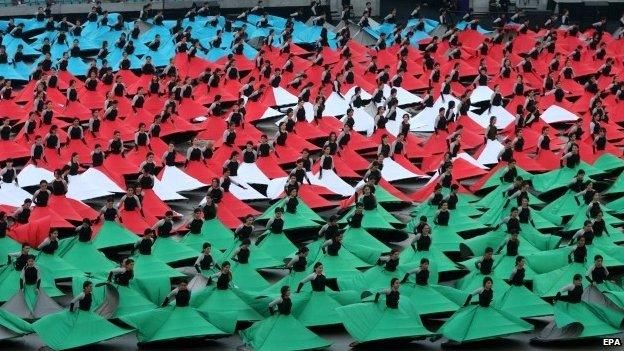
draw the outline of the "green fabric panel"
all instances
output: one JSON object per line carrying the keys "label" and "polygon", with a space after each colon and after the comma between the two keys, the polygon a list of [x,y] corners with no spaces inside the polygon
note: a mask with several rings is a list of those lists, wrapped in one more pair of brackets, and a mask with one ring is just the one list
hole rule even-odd
{"label": "green fabric panel", "polygon": [[[468,211],[461,208],[458,208],[454,210],[449,210],[450,214],[449,225],[455,228],[457,232],[461,232],[485,229],[487,227],[478,221],[469,217]],[[418,224],[421,216],[425,216],[430,219],[434,218],[438,209],[437,206],[425,205],[420,211],[416,211],[411,215],[414,217],[407,225],[407,230],[412,231]],[[481,211],[475,210],[475,214],[480,215]],[[474,205],[470,207],[474,209]]]}
{"label": "green fabric panel", "polygon": [[[0,268],[0,285],[3,289],[0,289],[0,302],[7,301],[17,293],[19,289],[20,272],[16,271],[13,265],[7,265]],[[61,291],[57,289],[53,281],[44,275],[41,278],[41,289],[45,291],[48,296],[53,297],[58,297],[64,295]]]}
{"label": "green fabric panel", "polygon": [[620,246],[613,246],[624,242],[624,232],[610,225],[606,225],[606,232],[600,237],[594,237],[594,244],[600,247],[605,250],[612,249]]}
{"label": "green fabric panel", "polygon": [[138,236],[131,232],[120,224],[113,221],[103,221],[101,228],[97,232],[92,240],[93,243],[98,250],[114,247],[133,245],[138,240]]}
{"label": "green fabric panel", "polygon": [[581,324],[572,313],[568,312],[573,308],[568,308],[567,303],[558,301],[555,301],[554,305],[553,303],[554,319],[555,325],[559,328],[565,328],[570,326],[574,324]]}
{"label": "green fabric panel", "polygon": [[[477,190],[483,190],[498,186],[504,183],[504,184],[509,185],[503,182],[501,178],[507,169],[507,167],[501,167],[489,177],[487,181]],[[516,165],[517,174],[525,180],[530,180],[534,177],[532,174],[517,166]]]}
{"label": "green fabric panel", "polygon": [[153,303],[158,306],[162,303],[171,290],[171,285],[170,278],[165,276],[139,277],[135,276],[130,282],[130,286]]}
{"label": "green fabric panel", "polygon": [[370,265],[355,256],[345,249],[340,249],[338,256],[332,256],[325,254],[321,256],[317,257],[317,261],[323,263],[325,275],[329,278],[334,278],[338,279],[350,276],[354,276],[362,274],[357,268],[361,268],[370,267]]}
{"label": "green fabric panel", "polygon": [[235,312],[237,321],[253,321],[262,319],[262,316],[250,306],[230,288],[225,290],[217,290],[214,285],[193,294],[191,298],[191,305],[201,312],[210,315],[213,313]]}
{"label": "green fabric panel", "polygon": [[159,237],[154,243],[152,247],[152,255],[166,263],[171,263],[197,257],[197,253],[190,247],[178,241],[176,237],[171,236],[169,237]]}
{"label": "green fabric panel", "polygon": [[441,285],[433,285],[437,292],[438,292],[451,301],[461,307],[465,302],[467,298],[467,293],[449,286]]}
{"label": "green fabric panel", "polygon": [[200,234],[194,234],[188,233],[182,238],[181,243],[183,243],[190,247],[197,252],[201,252],[203,244],[207,242],[211,244],[213,250],[224,250],[232,246],[235,241],[233,232],[222,223],[222,222],[215,218],[215,219],[204,221],[202,227]]}
{"label": "green fabric panel", "polygon": [[432,246],[442,251],[447,252],[452,252],[459,251],[459,246],[464,240],[461,236],[460,237],[454,227],[449,226],[442,226],[434,224],[431,227],[432,242]]}
{"label": "green fabric panel", "polygon": [[[436,246],[432,245],[428,251],[418,251],[411,247],[407,247],[400,252],[400,259],[401,265],[405,265],[407,267],[412,268],[420,265],[421,259],[426,258],[429,260],[430,264],[429,268],[431,272],[446,272],[458,270],[458,266],[439,249]],[[438,281],[430,279],[430,283]],[[431,239],[435,242],[436,238]]]}
{"label": "green fabric panel", "polygon": [[623,325],[624,321],[624,311],[614,310],[605,306],[592,303],[586,303],[586,306],[592,311],[594,315],[598,316],[601,320],[613,327],[619,329]]}
{"label": "green fabric panel", "polygon": [[[473,270],[467,275],[458,281],[456,284],[457,289],[461,290],[467,293],[471,293],[475,290],[483,286],[483,280],[486,276],[477,270]],[[495,295],[502,294],[510,288],[509,284],[508,284],[502,279],[498,278],[495,276],[487,275],[493,279],[493,290],[495,291]]]}
{"label": "green fabric panel", "polygon": [[608,203],[607,204],[608,207],[612,209],[613,209],[614,213],[619,214],[620,214],[624,213],[624,197],[621,197]]}
{"label": "green fabric panel", "polygon": [[[568,303],[559,301],[554,304],[554,312],[556,325],[561,328],[574,323],[580,323],[583,327],[582,332],[576,337],[580,338],[600,336],[615,334],[620,331],[619,327],[624,319],[624,313],[605,309],[593,304],[585,302],[577,303]],[[619,322],[616,326],[612,325]]]}
{"label": "green fabric panel", "polygon": [[10,237],[6,236],[7,237],[0,238],[0,266],[6,265],[8,262],[8,254],[11,253],[20,251],[21,245]]}
{"label": "green fabric panel", "polygon": [[178,307],[174,305],[168,306],[125,316],[120,319],[138,330],[137,337],[140,343],[146,343],[184,338],[215,336],[224,336],[228,334],[210,323],[197,311],[191,307]]}
{"label": "green fabric panel", "polygon": [[[494,259],[495,259],[493,270],[494,270],[494,276],[498,277],[502,279],[508,279],[515,268],[515,264],[516,256],[497,255]],[[537,273],[528,265],[526,263],[524,267],[525,271],[525,280],[532,280]]]}
{"label": "green fabric panel", "polygon": [[376,264],[378,258],[384,253],[389,251],[389,249],[371,248],[370,246],[361,244],[354,243],[353,241],[346,242],[345,244],[343,240],[343,248],[351,253],[361,260],[369,265],[373,265]]}
{"label": "green fabric panel", "polygon": [[346,277],[363,274],[357,268],[366,268],[371,266],[343,247],[338,252],[338,256],[332,256],[325,253],[320,249],[324,241],[322,238],[306,246],[311,250],[307,260],[314,263],[311,264],[312,267],[317,261],[323,263],[324,267],[324,273],[327,278],[335,278],[340,279]]}
{"label": "green fabric panel", "polygon": [[501,228],[501,229],[481,235],[468,239],[464,240],[464,242],[460,244],[462,247],[462,252],[467,251],[474,256],[480,256],[484,253],[486,248],[489,247],[493,248],[495,250],[499,248],[503,244],[504,244],[509,235]]}
{"label": "green fabric panel", "polygon": [[130,287],[119,286],[115,286],[119,294],[119,304],[115,313],[115,318],[120,318],[127,315],[143,311],[154,309],[156,306],[156,304],[152,302],[142,295],[142,294]]}
{"label": "green fabric panel", "polygon": [[563,167],[541,174],[535,175],[532,180],[533,188],[540,192],[550,191],[566,187],[579,170],[582,169],[586,172],[586,177],[593,177],[604,173],[600,170],[591,166],[583,161],[581,161],[580,165],[574,168]]}
{"label": "green fabric panel", "polygon": [[320,227],[319,223],[323,222],[321,218],[315,213],[312,215],[306,211],[298,211],[294,214],[286,212],[283,213],[282,218],[284,221],[283,231],[289,231],[305,229]]}
{"label": "green fabric panel", "polygon": [[572,216],[577,213],[581,203],[584,202],[582,198],[575,197],[575,192],[568,190],[561,196],[546,205],[539,213],[539,215],[551,222],[558,225],[561,225],[563,217],[567,217]]}
{"label": "green fabric panel", "polygon": [[342,279],[338,282],[340,290],[351,290],[359,292],[366,291],[375,291],[387,288],[392,278],[396,278],[402,280],[407,271],[401,267],[397,268],[397,270],[393,272],[387,270],[382,266],[377,266],[377,265],[365,271],[363,274],[353,277],[347,277]]}
{"label": "green fabric panel", "polygon": [[510,184],[506,183],[498,186],[487,194],[481,198],[477,201],[473,202],[473,205],[478,208],[486,209],[490,208],[494,205],[501,205],[504,203],[505,195],[504,191],[508,188]]}
{"label": "green fabric panel", "polygon": [[232,284],[243,290],[248,291],[260,291],[265,289],[269,287],[269,282],[264,279],[250,264],[243,264],[236,262],[231,262],[232,280]]}
{"label": "green fabric panel", "polygon": [[502,293],[497,293],[493,302],[493,306],[514,316],[520,318],[525,318],[551,315],[554,313],[551,305],[533,293],[524,286],[511,286],[508,290],[501,294]]}
{"label": "green fabric panel", "polygon": [[106,274],[111,270],[117,266],[114,262],[110,261],[103,253],[99,251],[93,242],[81,242],[76,238],[68,238],[60,241],[59,254],[64,260],[81,271],[86,273],[97,274]]}
{"label": "green fabric panel", "polygon": [[378,203],[385,203],[389,204],[396,203],[400,203],[404,202],[404,201],[393,195],[385,189],[384,190],[383,186],[377,185],[375,188],[375,196]]}
{"label": "green fabric panel", "polygon": [[289,256],[297,251],[297,247],[293,244],[283,232],[276,234],[271,232],[267,230],[259,243],[256,244],[257,248],[263,251],[270,256],[278,261],[282,261]]}
{"label": "green fabric panel", "polygon": [[604,293],[607,298],[621,309],[624,309],[624,292],[622,291],[618,291],[614,292],[606,292]]}
{"label": "green fabric panel", "polygon": [[415,338],[434,334],[428,330],[423,326],[418,313],[409,300],[403,298],[399,302],[399,308],[395,309],[387,308],[382,298],[379,303],[360,303],[338,308],[337,310],[341,317],[344,325],[348,332],[357,342],[361,343],[382,340],[408,338]]}
{"label": "green fabric panel", "polygon": [[[278,281],[259,293],[259,295],[274,295],[279,296],[281,286],[289,286],[293,292],[297,289],[299,282],[303,279],[308,275],[312,273],[312,265],[310,261],[308,261],[308,268],[305,272],[290,271],[290,273]],[[311,291],[311,284],[305,284],[301,291]],[[271,301],[267,301],[267,305],[268,303]]]}
{"label": "green fabric panel", "polygon": [[466,299],[467,294],[459,290],[450,287],[438,285],[428,285],[422,286],[414,284],[405,284],[400,288],[403,294],[403,298],[407,297],[414,305],[420,315],[453,312],[459,309],[461,305]]}
{"label": "green fabric panel", "polygon": [[541,230],[547,230],[554,229],[558,228],[561,220],[560,217],[557,222],[553,222],[548,219],[544,216],[544,212],[540,211],[536,211],[532,210],[531,212],[532,224],[534,225],[536,229]]}
{"label": "green fabric panel", "polygon": [[561,268],[547,273],[535,275],[533,282],[533,291],[538,295],[542,297],[551,297],[556,295],[560,288],[572,282],[573,276],[577,274],[585,275],[587,268],[585,265],[578,263],[571,263]]}
{"label": "green fabric panel", "polygon": [[316,292],[312,291],[306,292],[302,292],[298,294],[303,299],[302,303],[298,304],[292,309],[292,313],[304,326],[308,327],[327,326],[341,323],[341,319],[336,311],[339,307],[357,302],[359,298],[358,294],[354,292],[336,292],[329,290],[321,292]]}
{"label": "green fabric panel", "polygon": [[[133,288],[106,283],[106,276],[99,277],[83,276],[81,277],[75,277],[72,281],[72,291],[75,296],[82,292],[82,285],[84,281],[89,280],[94,284],[92,294],[92,306],[91,311],[96,311],[106,300],[113,289],[118,293],[118,305],[112,318],[120,318],[124,316],[154,309],[157,305],[149,300],[138,291]],[[166,289],[170,289],[169,285]],[[162,299],[158,304],[162,302]]]}
{"label": "green fabric panel", "polygon": [[34,311],[36,306],[38,293],[36,291],[36,287],[33,285],[25,285],[24,290],[24,299],[26,304],[28,308],[31,312]]}
{"label": "green fabric panel", "polygon": [[[387,211],[380,206],[378,206],[372,210],[364,210],[363,212],[364,216],[363,217],[361,227],[367,229],[389,230],[393,230],[396,228],[392,224],[402,224],[399,220]],[[352,216],[355,211],[355,207],[352,207],[347,214],[337,222],[346,226],[348,218]]]}
{"label": "green fabric panel", "polygon": [[604,153],[594,162],[593,167],[603,172],[611,172],[624,167],[624,160],[610,153]]}
{"label": "green fabric panel", "polygon": [[[520,226],[521,230],[520,234],[521,246],[523,241],[529,244],[537,250],[541,251],[552,250],[558,247],[561,241],[561,237],[554,235],[548,234],[544,234],[531,225],[527,223],[528,224],[521,224]],[[526,249],[528,253],[531,252],[530,247],[520,248],[523,253],[522,249]]]}
{"label": "green fabric panel", "polygon": [[[517,202],[515,199],[509,200],[505,197],[501,195],[502,196],[492,201],[487,211],[483,215],[479,217],[477,221],[483,225],[488,226],[494,226],[501,225],[502,220],[506,217],[509,216],[513,207],[517,207]],[[529,202],[532,206],[544,204],[534,196],[529,193]],[[531,211],[534,212],[535,210]]]}
{"label": "green fabric panel", "polygon": [[7,329],[16,334],[15,336],[21,336],[29,334],[33,332],[32,325],[24,321],[20,318],[7,311],[0,309],[0,327]]}
{"label": "green fabric panel", "polygon": [[536,273],[541,274],[548,273],[568,265],[568,256],[572,249],[568,247],[563,247],[558,249],[540,252],[526,256],[526,262],[530,268],[532,268]]}
{"label": "green fabric panel", "polygon": [[154,255],[145,255],[137,253],[131,257],[135,260],[134,273],[135,277],[139,277],[143,279],[152,278],[165,277],[167,278],[184,277],[184,275],[168,265]]}
{"label": "green fabric panel", "polygon": [[462,308],[455,313],[450,319],[445,322],[438,332],[448,339],[457,342],[464,342],[473,341],[508,335],[516,333],[532,331],[534,327],[521,319],[499,310],[493,307],[481,307],[477,305],[471,305]]}
{"label": "green fabric panel", "polygon": [[624,287],[621,286],[614,282],[610,281],[606,280],[608,281],[605,281],[601,284],[597,284],[595,285],[600,291],[605,292],[617,292],[624,291]]}
{"label": "green fabric panel", "polygon": [[[269,268],[274,267],[280,267],[284,265],[283,261],[275,258],[270,255],[266,252],[264,247],[256,246],[250,246],[249,248],[250,250],[249,265],[255,269]],[[228,260],[231,264],[235,260],[234,253],[236,249],[240,246],[240,242],[236,242],[221,255],[212,255],[217,262],[221,263]],[[293,254],[296,250],[290,253]]]}
{"label": "green fabric panel", "polygon": [[[284,212],[282,217],[284,221],[284,230],[290,230],[319,227],[319,223],[325,222],[322,218],[301,200],[300,199],[297,208],[296,213],[292,214],[293,213]],[[275,203],[256,219],[260,221],[264,220],[268,220],[274,216],[275,208],[280,207],[285,208],[285,205],[287,198],[283,198]]]}
{"label": "green fabric panel", "polygon": [[603,194],[604,195],[621,195],[624,191],[624,173],[621,173],[615,180],[611,185]]}
{"label": "green fabric panel", "polygon": [[94,313],[79,310],[74,312],[66,310],[61,312],[46,316],[42,318],[33,324],[33,328],[44,342],[47,346],[55,350],[64,350],[89,345],[121,336],[130,332],[130,330],[120,328],[116,326]]}
{"label": "green fabric panel", "polygon": [[249,345],[252,350],[257,351],[273,351],[277,350],[284,351],[295,351],[320,349],[328,347],[332,344],[321,338],[301,324],[298,320],[291,315],[275,315],[261,321],[255,323],[250,327],[240,332],[240,336],[245,344]]}
{"label": "green fabric panel", "polygon": [[[503,184],[498,187],[473,204],[475,207],[480,208],[487,211],[489,209],[495,208],[499,210],[504,206],[507,201],[506,191],[510,184]],[[544,205],[544,202],[532,194],[529,194],[529,204],[532,206],[539,206]],[[510,209],[512,207],[517,205],[517,201],[515,199],[511,199],[505,208]],[[505,216],[509,214],[509,209],[504,213]]]}
{"label": "green fabric panel", "polygon": [[390,248],[385,244],[374,237],[363,228],[353,228],[348,225],[343,233],[342,246],[362,260],[373,265],[381,253],[389,252]]}
{"label": "green fabric panel", "polygon": [[[583,228],[585,220],[590,220],[586,213],[588,205],[583,204],[582,206],[578,207],[577,212],[573,216],[566,224],[563,231],[577,231]],[[601,206],[603,210],[604,215],[603,220],[604,218],[605,223],[611,226],[618,226],[622,224],[622,220],[619,219],[608,213],[608,208]]]}
{"label": "green fabric panel", "polygon": [[40,251],[36,256],[35,261],[37,266],[40,270],[42,275],[51,280],[70,278],[77,275],[81,275],[82,271],[67,262],[58,255],[58,249],[57,252],[53,254],[47,254]]}

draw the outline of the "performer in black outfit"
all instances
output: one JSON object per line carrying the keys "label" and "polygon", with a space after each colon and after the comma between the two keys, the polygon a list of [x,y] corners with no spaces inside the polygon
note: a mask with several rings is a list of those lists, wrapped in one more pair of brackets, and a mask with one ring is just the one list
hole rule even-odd
{"label": "performer in black outfit", "polygon": [[185,307],[189,305],[191,294],[190,290],[188,289],[188,285],[186,281],[181,281],[178,285],[178,287],[172,290],[167,296],[163,302],[161,306],[168,306],[171,299],[175,299],[176,305],[178,307]]}
{"label": "performer in black outfit", "polygon": [[[582,296],[583,292],[582,279],[582,274],[574,274],[572,283],[565,286],[560,289],[557,293],[554,299],[557,300],[566,302],[571,303],[580,303]],[[563,296],[562,293],[567,291],[567,295]]]}
{"label": "performer in black outfit", "polygon": [[393,278],[390,282],[390,289],[385,289],[381,291],[376,293],[374,301],[377,303],[381,294],[385,295],[386,305],[387,308],[396,309],[398,308],[400,296],[399,290],[400,286],[400,282],[398,278]]}
{"label": "performer in black outfit", "polygon": [[83,284],[83,292],[73,298],[70,303],[69,310],[72,312],[76,311],[76,305],[77,303],[78,310],[90,312],[93,300],[92,295],[92,291],[93,285],[91,281],[85,281]]}
{"label": "performer in black outfit", "polygon": [[479,299],[478,303],[482,307],[489,307],[490,304],[493,298],[493,294],[494,292],[492,288],[493,283],[492,278],[488,277],[484,277],[483,284],[482,288],[479,288],[472,292],[467,298],[464,304],[465,307],[470,303],[474,295],[478,295]]}
{"label": "performer in black outfit", "polygon": [[123,262],[121,267],[113,269],[109,273],[107,281],[109,282],[113,282],[118,285],[127,287],[134,276],[134,260],[127,257]]}

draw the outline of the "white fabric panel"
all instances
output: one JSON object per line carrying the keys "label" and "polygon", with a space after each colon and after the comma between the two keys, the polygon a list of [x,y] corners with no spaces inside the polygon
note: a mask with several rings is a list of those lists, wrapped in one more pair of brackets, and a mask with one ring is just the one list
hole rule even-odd
{"label": "white fabric panel", "polygon": [[425,108],[415,116],[410,119],[410,130],[418,132],[434,132],[434,125],[436,117],[440,108],[448,106],[448,102],[452,100],[455,101],[455,111],[457,114],[460,100],[451,95],[444,95],[444,101],[442,101],[442,96],[437,99],[432,107]]}
{"label": "white fabric panel", "polygon": [[386,129],[388,133],[396,137],[399,133],[401,129],[402,117],[405,113],[411,116],[408,112],[398,107],[394,110],[396,110],[396,116],[395,120],[389,120],[386,124]]}
{"label": "white fabric panel", "polygon": [[22,205],[25,199],[32,198],[32,195],[26,191],[22,189],[14,183],[8,183],[0,182],[0,205],[6,205],[14,207],[18,207]]}
{"label": "white fabric panel", "polygon": [[50,183],[54,178],[53,172],[50,171],[44,168],[38,167],[34,165],[30,164],[25,167],[22,170],[18,175],[18,180],[20,187],[38,186],[41,180],[46,180]]}
{"label": "white fabric panel", "polygon": [[322,114],[325,116],[339,116],[344,115],[349,107],[349,101],[339,96],[336,92],[332,92],[326,100],[324,113]]}
{"label": "white fabric panel", "polygon": [[460,153],[459,153],[455,159],[460,158],[464,159],[465,160],[471,164],[479,168],[486,170],[489,168],[485,166],[478,162],[478,161],[468,154],[464,152]]}
{"label": "white fabric panel", "polygon": [[80,201],[84,201],[86,200],[109,196],[110,192],[106,191],[104,188],[100,187],[98,183],[94,183],[89,179],[89,175],[86,177],[84,177],[80,174],[74,176],[68,175],[68,190],[66,196],[69,198]]}
{"label": "white fabric panel", "polygon": [[564,108],[557,105],[552,105],[544,111],[540,117],[543,121],[550,124],[551,123],[568,122],[575,121],[580,118],[573,113]]}
{"label": "white fabric panel", "polygon": [[515,122],[515,117],[508,111],[504,107],[500,106],[492,106],[492,108],[486,111],[482,114],[478,115],[470,111],[468,112],[468,116],[474,121],[484,128],[486,128],[489,124],[490,117],[494,116],[497,118],[496,125],[497,129],[503,129]]}
{"label": "white fabric panel", "polygon": [[[242,188],[235,184],[231,183],[229,190],[231,194],[238,199],[243,201],[254,200],[263,200],[268,198],[257,191],[248,184],[246,184],[235,177],[230,177],[235,181],[242,185],[245,189]],[[205,197],[200,201],[200,205],[205,204]]]}
{"label": "white fabric panel", "polygon": [[[355,94],[355,90],[356,86],[352,87],[344,94],[344,98],[348,101],[351,101],[351,99]],[[362,100],[368,100],[372,99],[372,95],[368,92],[363,89],[361,89],[360,95]]]}
{"label": "white fabric panel", "polygon": [[[356,108],[355,107],[353,117],[355,121],[354,127],[353,129],[358,132],[366,132],[369,137],[373,133],[375,125],[374,117],[368,113],[364,107]],[[345,115],[341,120],[343,123],[346,119]]]}
{"label": "white fabric panel", "polygon": [[347,197],[354,195],[355,189],[347,183],[341,178],[332,170],[323,170],[322,178],[319,179],[319,174],[308,175],[312,184],[315,185],[319,185],[323,186],[337,194]]}
{"label": "white fabric panel", "polygon": [[163,201],[168,201],[185,200],[186,198],[178,193],[162,181],[156,178],[154,182],[154,186],[152,190],[153,190],[157,197]]}
{"label": "white fabric panel", "polygon": [[[302,105],[304,106],[305,114],[307,122],[313,122],[314,120],[314,108],[312,104],[308,102],[306,102]],[[275,122],[275,125],[279,126],[281,123],[286,121],[288,117],[283,114],[286,112],[279,114],[284,116]]]}
{"label": "white fabric panel", "polygon": [[[401,87],[394,87],[397,91],[397,97],[399,106],[406,105],[415,104],[421,102],[422,98],[408,91]],[[388,85],[384,85],[384,96],[387,100],[389,98],[391,89],[393,89]]]}
{"label": "white fabric panel", "polygon": [[308,102],[304,102],[303,106],[305,111],[306,119],[309,123],[310,122],[314,121],[314,107],[312,103]]}
{"label": "white fabric panel", "polygon": [[270,180],[259,168],[255,163],[247,163],[243,162],[239,164],[236,178],[241,180],[246,183],[253,184],[261,184],[265,185],[269,184]]}
{"label": "white fabric panel", "polygon": [[240,200],[244,201],[249,200],[260,200],[268,198],[263,195],[253,188],[248,184],[242,181],[237,177],[232,177],[232,179],[239,183],[242,187],[235,184],[231,184],[229,190],[234,196]]}
{"label": "white fabric panel", "polygon": [[194,178],[175,166],[164,166],[163,173],[161,179],[160,178],[161,183],[165,185],[171,189],[176,192],[190,191],[202,188],[203,187],[207,187],[207,185]]}
{"label": "white fabric panel", "polygon": [[477,160],[481,165],[498,164],[498,156],[500,152],[505,148],[499,141],[495,140],[488,140],[483,150],[479,156],[478,156]]}
{"label": "white fabric panel", "polygon": [[84,180],[89,182],[93,182],[93,184],[98,184],[99,187],[111,193],[126,193],[126,191],[120,187],[112,180],[105,174],[96,168],[91,167],[81,174],[81,176]]}
{"label": "white fabric panel", "polygon": [[284,191],[284,188],[288,180],[288,177],[281,177],[274,179],[270,180],[267,189],[267,197],[271,199],[277,199],[281,197]]}
{"label": "white fabric panel", "polygon": [[261,119],[266,119],[275,118],[283,115],[283,113],[274,109],[270,107],[268,107],[265,111],[260,118]]}
{"label": "white fabric panel", "polygon": [[273,92],[277,107],[278,106],[293,105],[297,103],[298,99],[297,96],[294,95],[285,89],[281,87],[276,87],[278,88],[272,88],[272,92]]}
{"label": "white fabric panel", "polygon": [[470,96],[470,99],[471,103],[476,103],[484,101],[490,101],[491,98],[494,93],[492,89],[487,86],[479,86],[473,90]]}
{"label": "white fabric panel", "polygon": [[388,157],[383,160],[383,167],[381,171],[383,178],[389,182],[417,178],[421,176],[412,172],[404,168],[404,167]]}

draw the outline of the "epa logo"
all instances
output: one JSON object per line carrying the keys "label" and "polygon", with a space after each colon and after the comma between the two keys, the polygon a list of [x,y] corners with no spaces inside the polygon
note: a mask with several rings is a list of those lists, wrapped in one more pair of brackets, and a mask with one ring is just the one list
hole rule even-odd
{"label": "epa logo", "polygon": [[622,346],[622,340],[618,338],[603,338],[603,346]]}

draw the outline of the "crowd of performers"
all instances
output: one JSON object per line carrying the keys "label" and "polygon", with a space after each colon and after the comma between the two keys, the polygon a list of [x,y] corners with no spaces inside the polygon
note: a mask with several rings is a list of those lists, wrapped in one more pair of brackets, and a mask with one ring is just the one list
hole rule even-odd
{"label": "crowd of performers", "polygon": [[[603,19],[583,31],[566,13],[549,18],[536,32],[523,12],[496,18],[494,31],[485,36],[471,10],[456,24],[443,9],[439,21],[426,20],[418,6],[407,25],[398,25],[396,10],[375,23],[369,3],[361,19],[351,22],[351,7],[345,6],[335,33],[323,26],[326,19],[317,2],[285,19],[267,15],[261,3],[230,21],[204,6],[193,6],[182,20],[168,21],[148,3],[133,24],[106,12],[98,2],[82,21],[56,20],[42,7],[33,19],[2,22],[3,40],[0,49],[0,164],[0,302],[0,339],[36,333],[53,350],[85,346],[134,332],[141,345],[185,338],[221,338],[238,332],[244,344],[254,350],[298,350],[324,348],[332,344],[309,328],[342,325],[357,344],[389,340],[440,339],[463,343],[534,331],[533,317],[552,316],[552,322],[538,332],[535,341],[548,342],[618,334],[624,320],[624,287],[615,280],[624,263],[621,158],[624,85],[619,78],[622,68],[621,30],[611,36]],[[205,194],[189,216],[182,216],[168,204],[199,188]],[[379,39],[369,48],[350,37],[354,26]],[[408,225],[388,211],[415,203]],[[426,180],[426,184],[410,194],[395,187],[397,181],[412,182]],[[271,283],[260,271],[282,270],[281,280]],[[251,34],[258,31],[257,54],[249,60]],[[273,133],[262,133],[255,125],[277,120]],[[262,214],[249,202],[275,200]],[[442,36],[428,36],[432,21],[442,28]],[[99,197],[107,199],[101,209],[86,205]],[[439,329],[431,326],[430,316],[446,320]],[[25,69],[29,72],[25,86],[16,87]],[[205,58],[217,51],[226,53],[213,62]],[[59,303],[66,294],[74,298],[63,308]],[[324,219],[318,213],[338,209]],[[310,13],[309,25],[299,21]]]}

